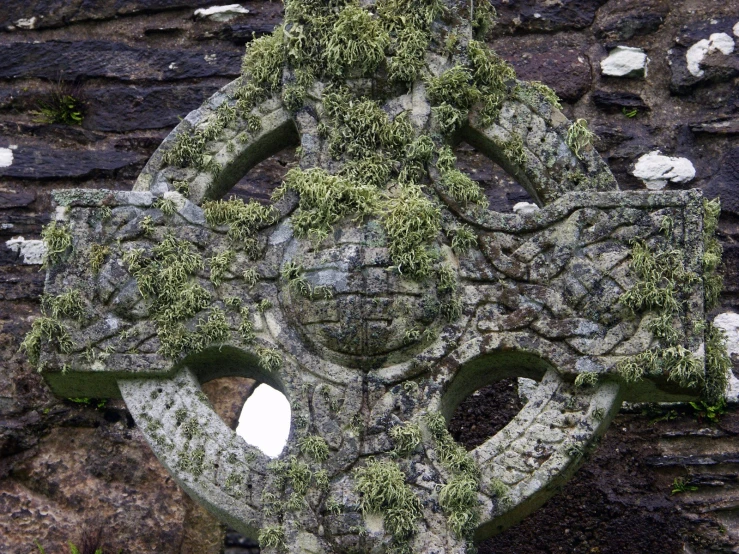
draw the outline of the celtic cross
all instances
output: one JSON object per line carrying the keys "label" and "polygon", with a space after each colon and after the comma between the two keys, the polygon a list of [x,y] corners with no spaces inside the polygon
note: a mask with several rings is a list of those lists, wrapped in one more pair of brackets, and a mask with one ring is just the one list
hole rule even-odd
{"label": "celtic cross", "polygon": [[[695,191],[623,192],[591,144],[584,121],[568,122],[550,88],[517,80],[512,68],[480,41],[494,11],[471,0],[378,0],[374,2],[289,0],[284,25],[248,46],[243,74],[183,120],[154,154],[130,192],[79,190],[56,192],[57,218],[45,231],[47,277],[43,308],[23,346],[59,396],[122,397],[155,454],[191,496],[235,529],[259,539],[264,552],[409,552],[458,553],[519,521],[563,486],[607,427],[623,401],[714,399],[723,394],[723,377],[714,362],[721,338],[704,321],[705,305],[717,297],[716,207]],[[293,406],[291,432],[282,456],[272,461],[221,422],[199,387],[206,380],[237,374],[280,389]],[[505,428],[469,453],[453,440],[445,424],[460,402],[478,388],[508,377],[528,377],[540,382],[525,406]],[[488,210],[484,190],[456,167],[452,146],[464,139],[515,177],[541,207],[531,214],[506,214]],[[256,164],[289,145],[299,146],[300,165],[290,170],[269,204],[221,198]]]}

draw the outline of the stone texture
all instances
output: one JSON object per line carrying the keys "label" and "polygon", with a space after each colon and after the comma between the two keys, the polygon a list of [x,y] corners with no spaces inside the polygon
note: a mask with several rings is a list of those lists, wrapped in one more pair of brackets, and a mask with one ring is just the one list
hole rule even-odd
{"label": "stone texture", "polygon": [[598,11],[594,25],[594,29],[597,37],[610,43],[628,41],[634,37],[653,33],[661,27],[670,12],[670,2],[663,0],[622,0],[618,2],[609,2]]}
{"label": "stone texture", "polygon": [[608,57],[602,60],[600,63],[602,74],[606,76],[613,77],[640,78],[646,77],[647,73],[648,58],[645,52],[639,48],[624,46],[618,46],[609,52]]}
{"label": "stone texture", "polygon": [[[690,408],[669,416],[671,409],[643,414],[639,411],[620,415],[595,454],[563,493],[517,527],[482,546],[481,552],[597,551],[611,553],[730,551],[737,548],[735,488],[731,476],[737,473],[735,464],[716,465],[718,478],[703,478],[704,488],[693,493],[669,495],[674,478],[686,475],[681,465],[660,467],[643,464],[643,460],[655,453],[659,439],[673,444],[672,451],[689,453],[708,446],[730,452],[736,439],[736,415],[733,407],[718,425],[699,421]],[[683,48],[682,56],[674,52],[670,59],[679,66],[688,47],[715,32],[731,33],[737,17],[731,2],[669,2],[670,16],[658,27],[653,13],[663,13],[662,2],[610,0],[597,11],[596,25],[574,33],[540,34],[513,22],[518,3],[495,2],[507,22],[496,31],[525,50],[540,51],[544,41],[554,50],[573,48],[573,39],[587,58],[599,60],[607,48],[625,40],[654,52],[649,81],[637,90],[602,83],[596,70],[587,87],[637,94],[653,109],[628,120],[616,109],[596,106],[588,94],[564,109],[569,116],[586,117],[602,139],[597,144],[623,188],[644,187],[629,174],[639,156],[656,148],[682,153],[695,161],[699,171],[694,186],[703,187],[738,155],[729,156],[732,137],[704,131],[702,125],[724,115],[729,121],[739,106],[735,85],[719,76],[682,89],[680,99],[668,94],[674,68],[661,61],[670,48]],[[127,41],[135,46],[169,51],[215,44],[228,49],[227,40],[242,44],[251,38],[251,31],[268,32],[279,19],[280,3],[244,2],[256,14],[243,24],[223,25],[200,23],[193,27],[188,18],[201,3],[194,0],[178,11],[157,13],[158,0],[136,3],[147,8],[108,23],[111,2],[86,3],[7,0],[0,11],[0,19],[38,18],[34,27],[56,26],[45,34],[29,29],[0,34],[2,44],[40,40],[86,41],[92,36],[107,41]],[[43,287],[43,275],[34,267],[16,265],[17,253],[3,254],[0,272],[0,312],[3,324],[0,339],[8,344],[0,379],[13,385],[0,393],[0,414],[4,425],[25,428],[25,434],[11,438],[15,451],[30,457],[65,451],[67,445],[54,442],[41,451],[32,446],[35,437],[59,426],[74,428],[85,420],[77,415],[64,423],[50,419],[47,426],[28,426],[40,404],[38,394],[45,390],[32,371],[14,358],[19,343],[28,328],[27,314],[37,312],[37,301]],[[10,101],[0,85],[0,124],[10,125],[24,136],[37,132],[51,149],[63,142],[70,151],[90,149],[99,139],[78,133],[74,141],[31,121],[35,95],[46,90],[46,84],[20,73],[15,90],[26,89],[24,103]],[[3,242],[17,235],[38,239],[42,223],[48,222],[49,189],[78,185],[63,178],[42,181],[5,179],[2,185],[16,191],[35,191],[36,202],[0,212],[0,234]],[[722,216],[720,237],[725,248],[726,284],[722,311],[739,309],[739,233],[731,214]],[[512,178],[478,160],[470,155],[470,170],[477,170],[489,196],[501,197],[500,211],[510,211],[515,202],[532,200]],[[6,552],[35,552],[27,537],[55,533],[54,529],[18,510],[13,521],[28,531],[15,542],[0,541]],[[289,160],[282,156],[264,168],[257,181],[244,180],[243,189],[264,199],[261,187],[274,187]],[[80,186],[129,189],[137,176],[134,171],[114,178],[90,174]],[[150,155],[162,138],[132,128],[126,147]],[[66,552],[65,539],[77,539],[82,523],[69,511],[67,519],[56,517],[54,526],[64,526],[55,547]],[[175,537],[161,552],[180,552],[176,529],[183,520],[172,517],[150,532]],[[698,21],[705,21],[705,28],[684,45],[674,43],[682,28]],[[134,519],[129,532],[123,524],[115,528],[124,545],[144,527]],[[541,73],[526,76],[548,82],[561,90],[552,77],[569,78],[564,72],[544,77],[546,63],[540,63]],[[98,443],[76,445],[79,459],[85,460]],[[20,459],[3,450],[1,464],[10,470]],[[735,188],[722,188],[724,206],[738,196]],[[147,447],[140,442],[128,441],[128,457]],[[178,86],[164,74],[155,81],[154,86]],[[229,75],[203,79],[216,89]],[[622,14],[627,25],[614,16],[612,26],[601,24],[609,14]],[[56,506],[39,495],[44,511],[53,514]],[[155,498],[145,486],[127,492]],[[690,473],[705,471],[700,464],[687,466]],[[633,20],[636,33],[632,40],[620,36],[630,32]],[[143,91],[153,82],[132,81]],[[11,486],[8,478],[2,478],[0,492]],[[79,496],[81,511],[91,497]],[[103,85],[114,89],[121,84],[110,80]],[[722,432],[706,435],[705,430],[718,428]],[[484,434],[483,421],[477,421],[478,430]],[[716,63],[729,61],[720,53]],[[110,504],[123,501],[109,496]],[[135,2],[115,3],[129,7]]]}
{"label": "stone texture", "polygon": [[517,31],[538,32],[546,32],[587,28],[593,22],[597,9],[607,2],[604,0],[564,0],[555,3],[542,0],[521,0],[514,3],[502,2],[495,3],[500,15],[500,23]]}

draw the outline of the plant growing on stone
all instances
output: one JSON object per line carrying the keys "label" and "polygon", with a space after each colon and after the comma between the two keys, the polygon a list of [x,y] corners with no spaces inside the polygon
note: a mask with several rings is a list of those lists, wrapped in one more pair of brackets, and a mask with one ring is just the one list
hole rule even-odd
{"label": "plant growing on stone", "polygon": [[40,123],[68,125],[81,125],[85,117],[86,103],[83,98],[82,86],[71,82],[60,80],[53,85],[46,97],[38,102],[37,110],[33,112]]}
{"label": "plant growing on stone", "polygon": [[282,358],[276,349],[260,347],[256,351],[259,366],[269,372],[277,371],[282,365]]}
{"label": "plant growing on stone", "polygon": [[275,525],[271,526],[267,526],[261,529],[258,536],[258,541],[261,548],[269,548],[282,549],[286,548],[286,539],[284,529],[280,526]]}
{"label": "plant growing on stone", "polygon": [[394,452],[399,456],[406,456],[412,453],[421,442],[422,440],[421,430],[418,424],[408,422],[402,425],[398,425],[389,430],[389,435],[394,444]]}
{"label": "plant growing on stone", "polygon": [[329,448],[324,438],[317,435],[309,435],[299,439],[298,443],[301,453],[313,461],[321,463],[329,458]]}
{"label": "plant growing on stone", "polygon": [[578,119],[573,123],[572,123],[567,132],[566,141],[567,144],[578,159],[582,159],[582,151],[589,145],[591,145],[596,136],[593,132],[588,129],[587,122],[585,119]]}
{"label": "plant growing on stone", "polygon": [[46,247],[46,252],[44,255],[42,268],[48,268],[60,262],[63,256],[72,246],[72,236],[67,226],[59,224],[55,221],[51,221],[42,231],[41,235]]}
{"label": "plant growing on stone", "polygon": [[92,244],[90,248],[90,267],[93,273],[94,274],[98,274],[104,263],[106,258],[110,253],[110,248],[105,245],[96,244]]}

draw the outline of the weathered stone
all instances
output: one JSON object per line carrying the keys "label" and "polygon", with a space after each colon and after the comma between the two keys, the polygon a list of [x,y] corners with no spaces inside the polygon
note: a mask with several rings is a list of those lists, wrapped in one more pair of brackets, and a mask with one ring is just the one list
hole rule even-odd
{"label": "weathered stone", "polygon": [[134,130],[168,128],[177,124],[181,117],[198,107],[219,88],[218,84],[211,83],[207,85],[167,86],[157,86],[153,87],[137,85],[89,89],[85,90],[86,108],[84,126],[89,129],[120,132]]}
{"label": "weathered stone", "polygon": [[555,3],[548,2],[544,0],[524,0],[510,5],[500,3],[496,6],[500,15],[500,24],[512,27],[514,30],[533,32],[581,29],[591,25],[595,17],[596,11],[608,0],[565,0]]}
{"label": "weathered stone", "polygon": [[610,42],[616,42],[627,41],[634,37],[652,33],[659,29],[670,12],[670,3],[664,0],[622,0],[618,2],[609,2],[598,11],[594,27],[596,36],[601,39]]}
{"label": "weathered stone", "polygon": [[0,78],[11,79],[21,75],[56,80],[60,74],[67,80],[83,78],[109,78],[123,81],[144,80],[172,80],[211,77],[238,76],[242,54],[231,50],[179,51],[149,50],[106,41],[82,41],[70,42],[53,40],[45,42],[20,42],[9,45],[0,45]]}
{"label": "weathered stone", "polygon": [[28,179],[77,178],[90,177],[94,175],[113,175],[118,171],[131,166],[142,164],[144,160],[142,156],[133,152],[122,152],[114,150],[91,150],[83,151],[58,149],[35,144],[20,144],[14,152],[14,163],[7,167],[0,167],[0,176]]}
{"label": "weathered stone", "polygon": [[647,77],[647,67],[649,60],[643,49],[625,46],[618,46],[609,52],[608,56],[600,62],[601,70],[603,75],[613,77],[642,78]]}
{"label": "weathered stone", "polygon": [[594,103],[598,108],[606,110],[622,110],[625,108],[629,110],[635,109],[640,110],[650,109],[639,94],[627,92],[613,92],[602,90],[597,90],[592,93],[591,97]]}
{"label": "weathered stone", "polygon": [[706,195],[710,198],[721,198],[722,210],[735,215],[739,215],[739,195],[736,194],[737,187],[739,187],[739,148],[734,148],[728,152],[720,162],[719,169],[715,176],[710,180],[704,190]]}

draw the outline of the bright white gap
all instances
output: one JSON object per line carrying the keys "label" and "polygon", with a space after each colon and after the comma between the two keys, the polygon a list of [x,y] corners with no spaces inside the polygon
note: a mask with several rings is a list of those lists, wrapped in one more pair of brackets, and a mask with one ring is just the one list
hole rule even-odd
{"label": "bright white gap", "polygon": [[243,438],[247,443],[256,447],[270,457],[276,457],[280,455],[287,441],[290,429],[291,411],[289,403],[284,394],[265,384],[260,384],[247,400],[242,410],[236,433]]}

